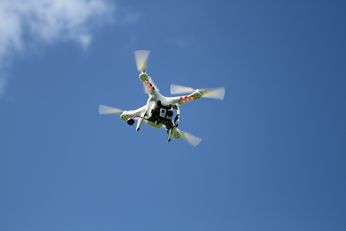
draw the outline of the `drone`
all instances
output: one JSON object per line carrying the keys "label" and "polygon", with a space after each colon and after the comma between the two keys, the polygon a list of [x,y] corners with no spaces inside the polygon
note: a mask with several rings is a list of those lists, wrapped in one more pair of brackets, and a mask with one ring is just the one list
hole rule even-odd
{"label": "drone", "polygon": [[123,110],[109,106],[103,105],[99,105],[99,115],[106,115],[119,114],[121,120],[126,121],[128,125],[134,125],[135,121],[137,121],[136,130],[139,131],[144,121],[148,125],[157,128],[166,128],[169,143],[173,139],[178,139],[182,138],[192,145],[197,146],[202,140],[202,139],[191,134],[180,130],[178,128],[181,116],[180,113],[180,106],[187,103],[204,98],[209,98],[223,100],[225,95],[225,87],[202,89],[195,89],[188,87],[172,84],[170,87],[170,91],[172,95],[181,95],[179,96],[175,96],[167,97],[161,94],[156,86],[147,72],[147,62],[150,52],[147,50],[136,50],[135,55],[136,65],[139,72],[139,80],[143,83],[144,89],[148,96],[147,104],[135,110]]}

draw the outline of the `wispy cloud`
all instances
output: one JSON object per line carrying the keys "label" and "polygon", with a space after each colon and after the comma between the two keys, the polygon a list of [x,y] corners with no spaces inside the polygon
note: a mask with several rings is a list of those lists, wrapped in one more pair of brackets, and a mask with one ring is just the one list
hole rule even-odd
{"label": "wispy cloud", "polygon": [[183,36],[177,37],[171,36],[173,37],[168,38],[167,41],[170,45],[173,45],[177,47],[182,48],[182,49],[187,47],[196,42],[196,40],[194,36]]}
{"label": "wispy cloud", "polygon": [[88,48],[93,38],[92,32],[95,27],[112,21],[115,5],[107,0],[0,0],[0,95],[4,93],[4,88],[8,79],[3,69],[8,61],[8,58],[14,54],[19,54],[27,50],[30,44],[41,44],[48,45],[60,41],[74,41],[84,49]]}

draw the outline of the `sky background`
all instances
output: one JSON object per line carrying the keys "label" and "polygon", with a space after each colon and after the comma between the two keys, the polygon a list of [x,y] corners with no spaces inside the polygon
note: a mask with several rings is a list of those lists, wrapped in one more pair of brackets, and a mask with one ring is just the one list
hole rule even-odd
{"label": "sky background", "polygon": [[[0,163],[0,231],[91,231],[180,230],[223,231],[332,230],[346,230],[346,121],[346,64],[346,5],[344,1],[240,1],[212,0],[190,1],[129,0],[107,1],[60,1],[54,0],[51,6],[42,1],[15,1],[1,0],[0,5]],[[137,73],[133,53],[136,49],[148,49],[152,51],[149,61],[149,72],[163,94],[169,95],[169,85],[173,83],[195,87],[226,87],[226,96],[223,102],[207,99],[182,106],[181,129],[204,138],[202,143],[195,148],[182,141],[167,142],[167,136],[164,130],[143,126],[139,134],[116,116],[98,116],[99,103],[126,109],[133,109],[144,105],[147,99]]]}

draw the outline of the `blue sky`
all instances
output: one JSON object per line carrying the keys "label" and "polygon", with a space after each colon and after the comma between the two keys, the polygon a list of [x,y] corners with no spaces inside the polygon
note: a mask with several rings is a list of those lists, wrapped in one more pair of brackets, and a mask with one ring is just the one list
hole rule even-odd
{"label": "blue sky", "polygon": [[[345,62],[346,20],[344,1],[182,1],[83,1],[55,1],[45,6],[44,1],[26,1],[4,1],[0,3],[0,80],[1,84],[0,115],[0,230],[12,231],[137,230],[266,230],[345,230],[346,200],[345,166],[346,158]],[[182,106],[181,128],[204,139],[196,149],[181,141],[168,143],[165,131],[143,126],[140,134],[116,117],[102,117],[97,114],[100,103],[127,109],[137,108],[147,101],[138,78],[133,55],[135,49],[148,49],[152,51],[149,62],[149,72],[163,94],[169,94],[169,85],[173,83],[195,87],[226,87],[225,101],[203,100]]]}

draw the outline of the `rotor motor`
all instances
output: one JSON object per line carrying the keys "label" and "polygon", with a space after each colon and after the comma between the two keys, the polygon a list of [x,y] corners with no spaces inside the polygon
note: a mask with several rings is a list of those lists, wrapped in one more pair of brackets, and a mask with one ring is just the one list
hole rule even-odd
{"label": "rotor motor", "polygon": [[146,73],[142,72],[141,74],[140,72],[139,78],[141,81],[145,81],[148,80],[148,75]]}

